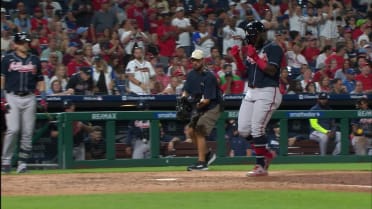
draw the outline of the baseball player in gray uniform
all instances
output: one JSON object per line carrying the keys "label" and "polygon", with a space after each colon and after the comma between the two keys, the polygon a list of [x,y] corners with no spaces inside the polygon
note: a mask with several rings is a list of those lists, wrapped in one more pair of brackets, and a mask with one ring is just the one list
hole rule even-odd
{"label": "baseball player in gray uniform", "polygon": [[279,82],[280,68],[283,57],[283,52],[280,46],[273,42],[267,41],[264,25],[261,22],[255,21],[249,23],[246,27],[246,40],[248,44],[246,47],[247,56],[245,65],[248,78],[248,88],[242,101],[239,112],[238,119],[238,130],[240,135],[247,138],[252,138],[253,142],[252,146],[256,154],[256,164],[253,170],[247,173],[247,176],[264,176],[268,175],[268,167],[271,161],[275,156],[275,152],[268,149],[268,141],[265,135],[265,130],[266,126],[269,121],[274,110],[278,108],[282,100],[282,96],[279,90]]}
{"label": "baseball player in gray uniform", "polygon": [[39,58],[29,52],[29,44],[31,40],[28,34],[21,32],[14,35],[15,50],[7,54],[3,59],[1,65],[1,108],[6,111],[6,118],[7,126],[2,153],[2,173],[5,174],[11,172],[11,160],[14,154],[18,138],[20,139],[17,173],[23,173],[27,171],[27,161],[30,156],[32,149],[32,137],[35,123],[37,102],[34,93],[37,87],[42,98],[40,105],[46,108],[46,102],[45,85],[43,76],[41,72],[41,66]]}

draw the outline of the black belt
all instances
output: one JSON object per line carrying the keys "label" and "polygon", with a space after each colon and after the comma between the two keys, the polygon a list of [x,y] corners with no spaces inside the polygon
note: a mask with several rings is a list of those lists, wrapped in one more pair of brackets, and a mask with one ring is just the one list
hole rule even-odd
{"label": "black belt", "polygon": [[29,91],[7,91],[7,93],[11,93],[15,95],[20,96],[22,97],[27,96],[33,93]]}

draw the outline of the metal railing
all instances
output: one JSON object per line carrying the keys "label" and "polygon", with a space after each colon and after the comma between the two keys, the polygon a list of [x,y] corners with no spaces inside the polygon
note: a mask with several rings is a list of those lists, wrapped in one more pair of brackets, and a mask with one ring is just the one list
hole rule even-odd
{"label": "metal railing", "polygon": [[[165,120],[175,120],[177,114],[173,111],[132,111],[112,112],[106,111],[104,112],[83,112],[63,113],[53,114],[58,125],[58,164],[60,168],[95,167],[157,166],[166,165],[181,165],[192,162],[196,158],[187,158],[183,157],[167,158],[160,157],[160,131],[159,122]],[[279,156],[275,161],[284,163],[305,162],[346,162],[371,161],[371,156],[360,156],[350,155],[349,145],[349,135],[350,119],[359,118],[372,118],[372,111],[344,110],[320,111],[293,111],[277,110],[271,118],[280,121],[280,129]],[[342,139],[341,140],[341,154],[337,156],[287,156],[288,150],[288,121],[292,119],[308,119],[311,118],[330,118],[339,119],[339,122]],[[116,159],[115,154],[115,140],[116,126],[118,121],[132,121],[135,120],[150,120],[151,159]],[[94,160],[85,160],[79,161],[73,160],[73,138],[72,134],[73,128],[73,121],[100,121],[104,123],[106,147],[106,159]],[[237,111],[225,111],[218,120],[216,125],[217,135],[217,148],[216,153],[218,157],[216,163],[219,164],[238,164],[242,163],[253,162],[254,157],[230,157],[226,156],[225,124],[226,119],[233,118],[237,118]],[[50,119],[50,116],[40,112],[37,119]]]}

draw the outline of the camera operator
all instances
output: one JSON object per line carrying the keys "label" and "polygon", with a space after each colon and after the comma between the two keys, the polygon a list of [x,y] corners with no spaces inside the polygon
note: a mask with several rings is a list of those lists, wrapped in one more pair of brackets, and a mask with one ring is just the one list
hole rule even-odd
{"label": "camera operator", "polygon": [[199,170],[199,171],[208,170],[208,166],[215,160],[215,155],[210,151],[208,151],[206,143],[206,137],[209,136],[219,117],[221,110],[222,95],[216,78],[212,72],[205,68],[203,61],[204,57],[202,50],[195,50],[191,56],[191,61],[194,68],[187,75],[187,76],[182,95],[182,99],[188,99],[193,107],[193,116],[188,126],[188,134],[194,143],[196,143],[198,150],[198,162],[192,165],[187,168],[188,171]]}

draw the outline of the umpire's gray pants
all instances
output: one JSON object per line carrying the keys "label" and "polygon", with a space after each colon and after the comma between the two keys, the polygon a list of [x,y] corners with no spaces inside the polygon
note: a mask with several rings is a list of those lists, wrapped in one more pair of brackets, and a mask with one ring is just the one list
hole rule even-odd
{"label": "umpire's gray pants", "polygon": [[6,115],[7,129],[4,140],[3,144],[2,157],[2,165],[11,165],[11,160],[15,151],[16,145],[19,137],[19,133],[21,134],[20,139],[20,147],[19,157],[20,163],[24,163],[25,160],[29,158],[31,153],[32,147],[32,138],[35,124],[36,112],[36,100],[35,95],[31,94],[23,97],[18,96],[11,93],[7,93],[6,98],[10,107]]}

